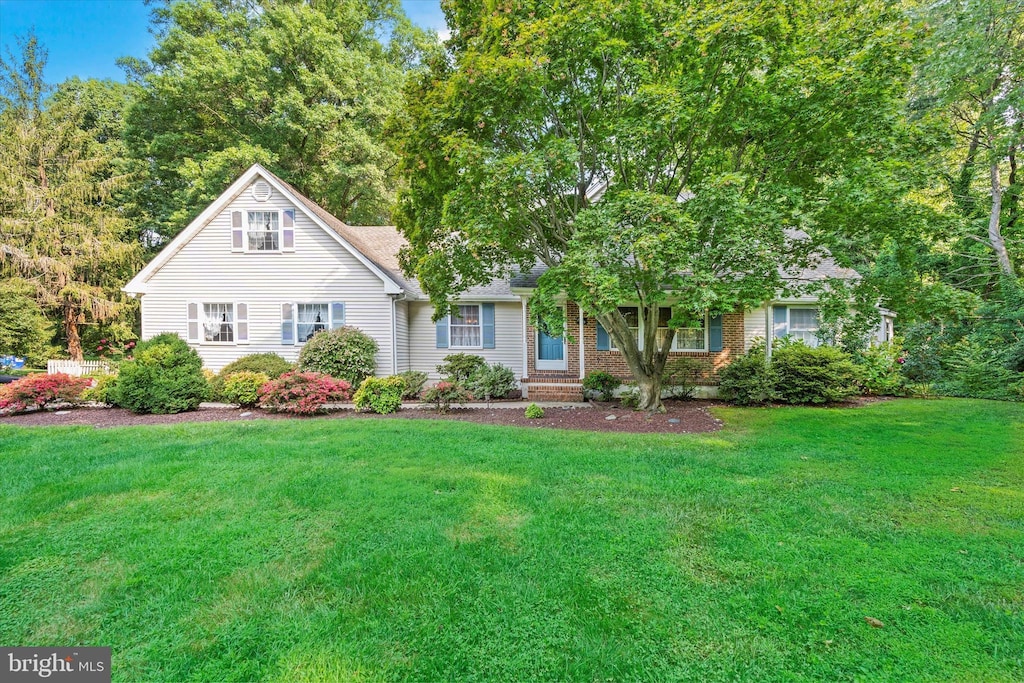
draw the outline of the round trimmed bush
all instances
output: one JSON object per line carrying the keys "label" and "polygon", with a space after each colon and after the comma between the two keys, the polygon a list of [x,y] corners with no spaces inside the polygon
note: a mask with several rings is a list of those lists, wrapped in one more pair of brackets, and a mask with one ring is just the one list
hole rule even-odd
{"label": "round trimmed bush", "polygon": [[222,393],[224,399],[228,402],[236,404],[244,408],[251,408],[259,402],[259,389],[271,379],[266,374],[258,372],[240,371],[227,375],[224,379]]}
{"label": "round trimmed bush", "polygon": [[719,372],[720,385],[719,390],[722,399],[738,405],[754,405],[767,403],[774,400],[777,377],[773,367],[766,362],[764,343],[755,346],[744,355],[739,357]]}
{"label": "round trimmed bush", "polygon": [[334,402],[347,401],[351,394],[351,386],[347,381],[314,372],[290,372],[284,374],[277,379],[269,381],[259,389],[259,406],[272,411],[303,415],[311,415],[324,412],[327,403]]}
{"label": "round trimmed bush", "polygon": [[272,379],[277,379],[281,375],[294,369],[294,365],[275,353],[258,353],[244,356],[223,367],[218,374],[222,377],[241,372],[250,372],[261,373]]}
{"label": "round trimmed bush", "polygon": [[108,399],[115,405],[126,408],[136,413],[170,414],[196,409],[208,395],[209,387],[202,371],[202,361],[196,352],[184,341],[174,333],[163,333],[136,346],[133,359],[121,363],[116,383],[108,392]]}
{"label": "round trimmed bush", "polygon": [[345,380],[352,386],[359,386],[365,378],[374,374],[375,368],[375,358],[378,348],[377,342],[357,328],[348,326],[331,330],[321,331],[305,344],[299,355],[298,364],[300,370],[307,372],[314,372]]}
{"label": "round trimmed bush", "polygon": [[772,354],[772,369],[777,375],[776,393],[780,399],[792,404],[822,404],[842,401],[858,393],[857,381],[861,378],[861,373],[848,354],[835,347],[825,346],[813,348],[801,343],[791,343],[778,347]]}
{"label": "round trimmed bush", "polygon": [[406,383],[401,376],[392,376],[383,378],[371,377],[366,377],[353,396],[354,406],[360,410],[368,409],[375,413],[382,414],[389,414],[395,412],[400,408],[403,395],[406,389]]}

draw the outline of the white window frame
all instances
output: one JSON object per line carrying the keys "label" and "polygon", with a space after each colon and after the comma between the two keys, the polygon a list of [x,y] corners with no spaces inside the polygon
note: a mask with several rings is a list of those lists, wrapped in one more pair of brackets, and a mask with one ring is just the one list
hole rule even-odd
{"label": "white window frame", "polygon": [[[551,360],[541,359],[539,354],[540,350],[540,336],[541,330],[537,328],[534,335],[535,357],[535,368],[538,370],[566,370],[568,353],[566,335],[566,331],[563,327],[563,335],[561,336],[562,346],[562,356],[561,360]],[[563,319],[566,325],[568,324],[565,307],[563,307]]]}
{"label": "white window frame", "polygon": [[[636,341],[638,349],[642,350],[643,346],[643,338],[644,320],[639,305],[626,305],[616,307],[620,311],[624,308],[637,308],[637,314],[638,328],[627,328],[636,330]],[[610,333],[606,330],[609,342],[609,350],[614,351],[620,351],[616,344],[614,339]]]}
{"label": "white window frame", "polygon": [[[448,332],[449,348],[454,349],[483,349],[483,311],[482,304],[478,303],[456,303],[456,307],[469,306],[473,306],[477,308],[477,323],[476,325],[479,329],[479,336],[480,342],[478,345],[462,346],[454,343],[455,337],[452,333],[454,315],[448,314]],[[458,326],[465,327],[472,327],[472,325],[463,324]]]}
{"label": "white window frame", "polygon": [[[823,345],[819,336],[821,328],[821,314],[819,305],[792,305],[786,304],[786,336],[792,339],[800,339],[807,345],[813,348]],[[817,314],[818,327],[813,330],[814,334],[813,344],[802,337],[796,337],[793,333],[791,314],[793,309],[806,310],[814,310]],[[801,330],[801,332],[809,332],[812,330]]]}
{"label": "white window frame", "polygon": [[[283,239],[283,211],[274,209],[246,209],[244,212],[244,223],[243,227],[244,235],[243,243],[246,253],[267,253],[269,254],[282,253]],[[267,231],[256,231],[250,230],[250,223],[249,216],[254,213],[276,214],[277,218],[277,249],[254,249],[250,248],[250,235],[255,232],[269,232]]]}
{"label": "white window frame", "polygon": [[327,310],[326,332],[334,329],[333,310],[332,302],[328,301],[298,301],[296,302],[290,302],[292,306],[292,333],[295,346],[301,346],[305,344],[307,340],[300,340],[298,331],[299,323],[299,307],[311,305],[322,306],[326,306]]}
{"label": "white window frame", "polygon": [[709,335],[709,316],[706,310],[703,317],[703,348],[697,349],[684,348],[679,345],[680,339],[679,332],[683,329],[699,329],[697,328],[677,328],[673,340],[672,351],[682,353],[708,353],[710,344]]}
{"label": "white window frame", "polygon": [[325,306],[327,310],[327,318],[325,330],[329,331],[333,329],[333,321],[332,316],[333,314],[331,302],[315,301],[303,301],[301,302],[292,302],[293,310],[293,320],[292,324],[293,330],[293,338],[297,347],[305,344],[307,340],[300,340],[298,331],[299,323],[299,306]]}
{"label": "white window frame", "polygon": [[[709,331],[709,315],[705,311],[703,328],[704,332],[704,345],[703,349],[688,349],[679,347],[679,342],[678,327],[674,336],[672,345],[670,352],[699,354],[708,352],[710,346]],[[639,350],[643,350],[645,323],[645,318],[641,313],[638,306],[621,306],[617,308],[638,308],[637,346]],[[609,350],[614,351],[620,351],[609,332],[608,336],[609,342]],[[672,309],[672,306],[659,306],[659,308],[667,308]],[[682,328],[685,329],[698,329],[696,328]]]}
{"label": "white window frame", "polygon": [[[200,337],[198,341],[201,345],[220,346],[233,346],[238,345],[238,318],[236,302],[214,301],[199,303],[199,312],[202,317],[198,320]],[[232,341],[215,341],[206,339],[205,323],[206,319],[206,306],[222,306],[225,305],[230,306],[232,320],[230,321]]]}

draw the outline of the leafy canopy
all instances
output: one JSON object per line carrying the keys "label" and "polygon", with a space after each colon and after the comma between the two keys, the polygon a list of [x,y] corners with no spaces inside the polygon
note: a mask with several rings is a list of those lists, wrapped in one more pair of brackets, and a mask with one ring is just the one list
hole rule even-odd
{"label": "leafy canopy", "polygon": [[174,235],[251,163],[260,162],[340,218],[349,222],[378,224],[387,219],[396,181],[397,156],[387,143],[390,121],[401,118],[403,74],[432,43],[431,37],[410,25],[397,0],[183,0],[158,7],[154,13],[158,43],[147,62],[125,60],[126,67],[145,90],[130,114],[129,142],[134,155],[148,164],[148,185],[139,189],[139,204],[156,231],[166,237]]}
{"label": "leafy canopy", "polygon": [[[554,4],[455,1],[445,4],[452,33],[447,54],[410,87],[411,131],[404,141],[409,188],[401,197],[399,226],[410,242],[402,264],[417,276],[441,313],[462,290],[539,264],[545,270],[530,305],[548,329],[560,329],[558,299],[568,295],[603,324],[622,351],[650,407],[674,334],[655,339],[659,304],[673,302],[670,330],[695,319],[773,298],[784,285],[779,271],[804,265],[807,248],[787,238],[787,228],[813,229],[815,215],[829,202],[826,180],[852,168],[870,152],[870,143],[894,124],[885,114],[899,110],[910,69],[905,58],[910,27],[898,8],[886,2],[729,0],[725,2],[600,0]],[[649,332],[639,345],[616,306],[639,302]]]}

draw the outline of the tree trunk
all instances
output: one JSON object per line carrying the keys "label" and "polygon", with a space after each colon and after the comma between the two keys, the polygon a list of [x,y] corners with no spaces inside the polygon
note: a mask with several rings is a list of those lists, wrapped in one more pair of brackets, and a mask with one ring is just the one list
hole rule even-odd
{"label": "tree trunk", "polygon": [[638,409],[648,412],[666,412],[661,399],[662,378],[659,374],[652,376],[635,376],[639,393]]}
{"label": "tree trunk", "polygon": [[627,325],[621,313],[616,311],[596,316],[598,321],[605,329],[619,350],[628,366],[639,391],[638,409],[650,412],[664,412],[661,396],[664,369],[674,336],[674,330],[669,330],[663,343],[663,349],[656,346],[657,308],[644,307],[640,306],[641,314],[647,321],[644,332],[644,341],[642,351],[633,332]]}
{"label": "tree trunk", "polygon": [[989,242],[996,254],[1001,272],[1007,277],[1014,278],[1015,273],[1001,233],[1000,222],[1003,189],[1001,185],[1000,170],[998,160],[993,160],[991,164],[991,174],[992,202],[988,232]]}
{"label": "tree trunk", "polygon": [[79,330],[79,326],[83,317],[77,307],[71,306],[65,306],[63,320],[64,331],[66,336],[68,353],[72,360],[78,361],[82,361],[84,357]]}

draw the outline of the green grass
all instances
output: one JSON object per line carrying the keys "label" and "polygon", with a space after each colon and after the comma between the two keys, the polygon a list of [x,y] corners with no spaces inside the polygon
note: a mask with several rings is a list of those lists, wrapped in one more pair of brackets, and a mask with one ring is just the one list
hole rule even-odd
{"label": "green grass", "polygon": [[[587,434],[480,426],[456,422],[331,420],[275,421],[114,429],[0,427],[0,643],[8,645],[111,645],[115,680],[609,680],[1024,680],[1024,408],[990,401],[889,401],[858,409],[721,410],[727,429],[716,434],[685,436]],[[882,630],[868,626],[866,615],[883,621]]]}

